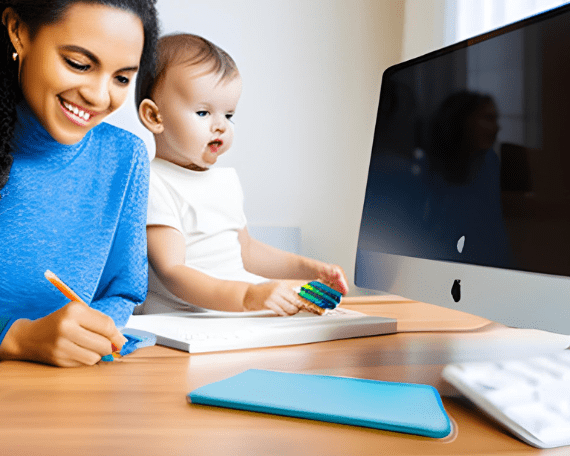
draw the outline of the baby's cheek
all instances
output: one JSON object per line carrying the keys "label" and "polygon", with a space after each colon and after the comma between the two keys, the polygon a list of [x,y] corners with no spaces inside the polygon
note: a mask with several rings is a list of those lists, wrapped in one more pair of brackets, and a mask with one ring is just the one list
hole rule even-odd
{"label": "baby's cheek", "polygon": [[228,150],[229,150],[233,143],[233,132],[232,134],[227,136],[227,137],[224,141],[224,146],[223,144],[224,150],[224,152]]}

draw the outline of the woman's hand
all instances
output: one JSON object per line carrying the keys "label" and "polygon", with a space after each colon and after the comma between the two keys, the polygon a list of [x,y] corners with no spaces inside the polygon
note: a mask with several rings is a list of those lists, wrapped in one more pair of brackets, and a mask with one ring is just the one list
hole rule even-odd
{"label": "woman's hand", "polygon": [[295,314],[301,310],[302,304],[297,294],[287,282],[275,281],[265,282],[265,283],[250,285],[247,290],[243,300],[243,306],[245,311],[269,309],[282,316]]}
{"label": "woman's hand", "polygon": [[113,351],[112,342],[119,350],[127,340],[119,331],[110,317],[97,310],[91,308],[84,303],[73,301],[60,309],[42,318],[35,320],[20,319],[14,322],[6,334],[0,346],[0,359],[14,359],[34,361],[64,367],[72,367],[86,365],[93,365],[99,361],[101,357],[109,354]]}
{"label": "woman's hand", "polygon": [[320,268],[318,272],[318,280],[324,283],[338,291],[344,295],[349,291],[348,282],[344,270],[339,266],[330,264],[326,264]]}

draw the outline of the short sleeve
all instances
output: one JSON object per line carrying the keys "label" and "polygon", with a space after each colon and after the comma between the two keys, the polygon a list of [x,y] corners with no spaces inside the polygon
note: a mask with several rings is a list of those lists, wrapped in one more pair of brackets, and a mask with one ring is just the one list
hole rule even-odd
{"label": "short sleeve", "polygon": [[158,175],[153,171],[151,166],[147,218],[147,225],[163,225],[172,227],[183,233],[183,226],[179,214],[180,212],[177,208],[177,202],[173,194],[169,191],[167,187]]}
{"label": "short sleeve", "polygon": [[243,228],[246,226],[247,222],[244,209],[244,195],[242,186],[238,176],[236,172],[235,174],[236,184],[236,191],[239,196],[239,207],[240,211],[239,218],[239,222]]}

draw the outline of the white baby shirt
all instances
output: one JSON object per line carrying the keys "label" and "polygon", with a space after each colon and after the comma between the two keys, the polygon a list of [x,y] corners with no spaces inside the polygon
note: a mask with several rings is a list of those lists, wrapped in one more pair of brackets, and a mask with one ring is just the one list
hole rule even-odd
{"label": "white baby shirt", "polygon": [[[250,273],[245,270],[241,256],[241,246],[238,240],[238,231],[246,227],[246,220],[243,208],[243,192],[235,168],[214,168],[201,172],[186,169],[156,157],[151,163],[149,200],[148,204],[147,225],[165,225],[175,228],[184,236],[186,248],[185,257],[185,265],[220,279],[260,283],[268,279]],[[153,313],[157,311],[192,310],[192,307],[169,292],[158,279],[151,266],[149,269],[149,293],[144,305],[144,313]],[[151,311],[152,302],[166,306],[166,309]]]}

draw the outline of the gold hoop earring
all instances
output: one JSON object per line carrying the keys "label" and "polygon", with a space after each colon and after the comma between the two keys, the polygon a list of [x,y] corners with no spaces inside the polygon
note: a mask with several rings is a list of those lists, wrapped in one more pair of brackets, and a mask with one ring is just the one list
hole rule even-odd
{"label": "gold hoop earring", "polygon": [[13,61],[16,61],[18,58],[18,53],[16,52],[15,51],[12,55]]}

